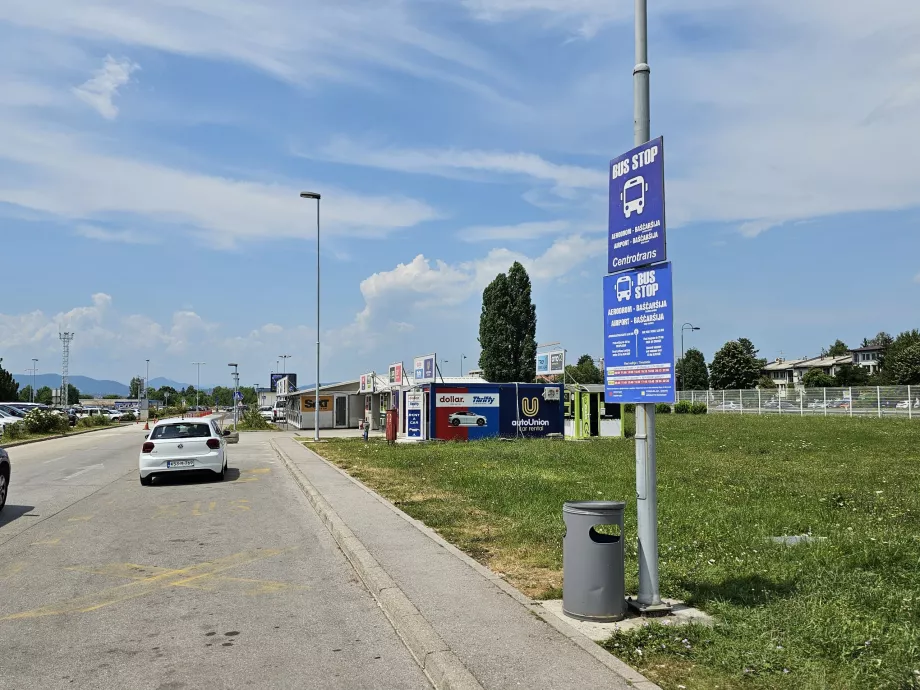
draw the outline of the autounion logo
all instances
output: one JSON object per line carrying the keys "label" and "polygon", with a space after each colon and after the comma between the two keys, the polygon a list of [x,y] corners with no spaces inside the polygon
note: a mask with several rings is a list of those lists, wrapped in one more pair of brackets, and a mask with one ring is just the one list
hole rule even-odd
{"label": "autounion logo", "polygon": [[539,411],[539,400],[537,397],[527,398],[526,397],[521,399],[521,409],[525,416],[529,417],[533,417],[537,415]]}

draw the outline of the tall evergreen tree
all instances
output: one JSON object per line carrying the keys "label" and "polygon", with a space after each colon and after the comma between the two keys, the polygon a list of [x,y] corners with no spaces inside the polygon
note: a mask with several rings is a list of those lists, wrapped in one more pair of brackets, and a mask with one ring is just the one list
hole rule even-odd
{"label": "tall evergreen tree", "polygon": [[493,382],[532,382],[536,375],[536,313],[532,298],[532,285],[525,268],[516,261],[506,274],[500,274],[484,289],[479,338],[481,349],[479,364],[486,379]]}
{"label": "tall evergreen tree", "polygon": [[2,358],[0,358],[0,402],[15,402],[19,401],[19,384],[15,380],[10,372],[6,371],[2,366]]}
{"label": "tall evergreen tree", "polygon": [[677,368],[678,385],[680,390],[708,390],[709,386],[709,374],[703,353],[694,347],[686,351],[683,359],[678,361]]}

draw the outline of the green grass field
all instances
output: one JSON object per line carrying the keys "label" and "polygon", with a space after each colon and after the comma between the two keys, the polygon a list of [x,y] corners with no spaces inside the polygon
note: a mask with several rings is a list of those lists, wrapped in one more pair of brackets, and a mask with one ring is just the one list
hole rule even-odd
{"label": "green grass field", "polygon": [[[607,648],[666,688],[920,688],[920,423],[898,420],[660,415],[657,422],[661,594],[685,600],[718,617],[717,627],[661,628],[613,638]],[[626,499],[627,591],[637,591],[634,448],[632,440],[604,440],[586,443],[554,441],[487,442],[388,446],[382,442],[334,441],[316,449],[534,597],[561,597],[562,502],[581,499]],[[770,536],[800,534],[824,538],[814,543],[790,547],[771,543]]]}

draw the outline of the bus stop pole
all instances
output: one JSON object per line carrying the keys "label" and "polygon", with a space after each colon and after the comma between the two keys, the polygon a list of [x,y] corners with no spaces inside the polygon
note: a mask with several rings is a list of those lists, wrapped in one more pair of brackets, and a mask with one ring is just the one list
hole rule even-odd
{"label": "bus stop pole", "polygon": [[[637,404],[635,409],[636,477],[639,573],[638,609],[650,612],[662,606],[659,588],[657,518],[657,488],[655,442],[655,404]],[[636,64],[633,71],[634,81],[634,145],[638,146],[650,141],[650,68],[648,64],[647,25],[647,0],[635,0],[635,54]]]}

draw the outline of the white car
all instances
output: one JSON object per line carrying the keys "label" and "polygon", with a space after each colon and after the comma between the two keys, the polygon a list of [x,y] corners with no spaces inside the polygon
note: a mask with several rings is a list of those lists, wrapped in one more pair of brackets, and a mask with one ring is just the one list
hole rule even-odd
{"label": "white car", "polygon": [[216,416],[197,418],[171,418],[157,422],[143,444],[139,458],[139,469],[140,483],[146,487],[152,483],[154,476],[178,472],[210,470],[221,480],[225,477],[227,463],[226,442],[224,437],[230,434],[230,430],[222,431],[218,425]]}
{"label": "white car", "polygon": [[487,421],[485,417],[468,411],[459,411],[451,414],[448,418],[449,423],[453,426],[477,426],[481,427],[486,425]]}
{"label": "white car", "polygon": [[3,436],[6,426],[13,424],[21,420],[21,418],[14,416],[0,410],[0,439]]}
{"label": "white car", "polygon": [[260,416],[264,419],[270,422],[274,421],[274,417],[273,408],[270,406],[261,406],[259,409]]}

